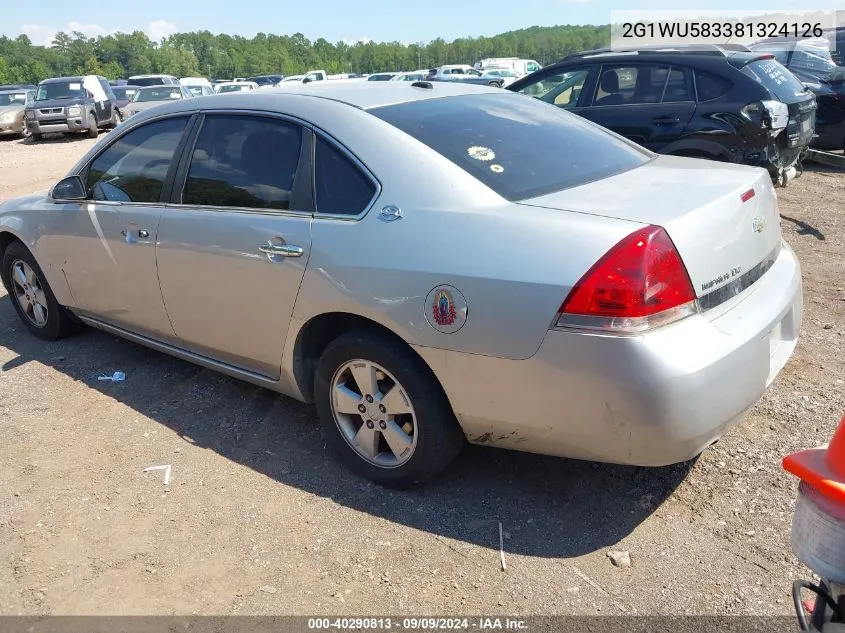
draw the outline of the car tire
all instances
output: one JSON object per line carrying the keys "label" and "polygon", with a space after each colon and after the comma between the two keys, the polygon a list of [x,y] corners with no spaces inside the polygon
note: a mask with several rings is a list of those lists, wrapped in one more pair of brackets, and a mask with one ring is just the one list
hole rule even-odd
{"label": "car tire", "polygon": [[2,281],[9,294],[11,302],[20,319],[33,335],[42,340],[55,341],[72,333],[75,324],[68,310],[59,304],[48,283],[40,267],[31,253],[22,243],[14,241],[6,248],[2,257]]}
{"label": "car tire", "polygon": [[[446,396],[430,368],[404,343],[384,334],[363,330],[343,334],[329,344],[317,362],[314,397],[319,419],[329,441],[344,464],[362,476],[382,486],[401,489],[419,485],[439,474],[453,461],[464,445],[465,438]],[[373,379],[369,387],[358,388],[353,369]],[[387,407],[380,409],[382,398]],[[384,414],[385,420],[375,419]],[[371,390],[378,393],[362,393]],[[397,455],[397,444],[401,454]]]}
{"label": "car tire", "polygon": [[31,137],[32,133],[31,132],[26,124],[24,124],[22,128],[21,134],[21,138],[25,140]]}
{"label": "car tire", "polygon": [[115,129],[120,122],[120,116],[117,108],[113,107],[111,116],[109,124],[109,129]]}
{"label": "car tire", "polygon": [[96,115],[93,113],[90,114],[91,120],[88,129],[88,137],[94,139],[98,137],[99,133],[98,122],[97,124]]}
{"label": "car tire", "polygon": [[40,133],[32,133],[30,139],[31,137],[31,142],[39,142],[43,140],[43,135]]}
{"label": "car tire", "polygon": [[495,81],[492,81],[488,83],[488,86],[492,87],[501,88],[501,84],[499,82]]}

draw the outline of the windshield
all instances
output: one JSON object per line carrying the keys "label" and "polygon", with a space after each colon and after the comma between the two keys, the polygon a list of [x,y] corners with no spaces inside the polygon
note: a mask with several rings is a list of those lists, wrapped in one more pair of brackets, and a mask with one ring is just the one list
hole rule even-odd
{"label": "windshield", "polygon": [[56,99],[83,99],[87,97],[87,92],[82,84],[82,80],[61,81],[40,84],[37,90],[36,101],[46,101]]}
{"label": "windshield", "polygon": [[516,201],[580,185],[636,168],[650,160],[651,154],[634,144],[621,139],[599,127],[552,105],[517,94],[477,94],[416,101],[370,109],[370,113],[386,121],[430,147],[472,175],[506,199]]}
{"label": "windshield", "polygon": [[805,89],[802,83],[788,70],[780,63],[774,59],[765,59],[752,62],[743,68],[742,72],[751,77],[773,94],[777,99],[787,103],[793,102],[795,97],[805,93]]}
{"label": "windshield", "polygon": [[133,88],[128,88],[119,86],[117,87],[112,87],[112,90],[115,96],[118,100],[131,100],[138,91],[137,89]]}
{"label": "windshield", "polygon": [[133,102],[151,102],[181,99],[183,95],[178,87],[166,86],[160,86],[162,87],[146,88],[138,91],[133,98]]}
{"label": "windshield", "polygon": [[0,93],[0,107],[16,105],[24,106],[27,101],[27,94],[22,92],[20,93]]}

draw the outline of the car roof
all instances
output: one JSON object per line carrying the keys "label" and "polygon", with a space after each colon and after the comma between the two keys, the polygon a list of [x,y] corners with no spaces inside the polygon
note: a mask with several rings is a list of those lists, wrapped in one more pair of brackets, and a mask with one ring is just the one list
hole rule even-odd
{"label": "car roof", "polygon": [[[349,82],[344,85],[312,85],[295,90],[276,88],[218,94],[170,102],[155,109],[160,114],[170,114],[200,110],[235,109],[284,112],[284,102],[289,99],[301,102],[302,98],[320,99],[364,110],[385,106],[446,97],[487,93],[510,95],[514,93],[486,86],[454,84],[450,82],[431,82],[431,88],[421,88],[405,82],[361,82]],[[334,83],[330,81],[317,84]]]}
{"label": "car roof", "polygon": [[66,77],[61,77],[49,78],[44,80],[40,82],[40,84],[55,83],[59,82],[76,81],[83,81],[86,76],[68,76]]}

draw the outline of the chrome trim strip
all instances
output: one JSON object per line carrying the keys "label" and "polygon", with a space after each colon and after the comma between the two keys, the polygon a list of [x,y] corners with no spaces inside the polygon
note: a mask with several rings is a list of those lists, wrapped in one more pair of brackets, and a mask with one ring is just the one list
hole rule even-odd
{"label": "chrome trim strip", "polygon": [[702,296],[698,299],[702,313],[715,308],[740,294],[757,282],[773,265],[779,256],[782,249],[782,241],[777,247],[753,268],[727,284]]}

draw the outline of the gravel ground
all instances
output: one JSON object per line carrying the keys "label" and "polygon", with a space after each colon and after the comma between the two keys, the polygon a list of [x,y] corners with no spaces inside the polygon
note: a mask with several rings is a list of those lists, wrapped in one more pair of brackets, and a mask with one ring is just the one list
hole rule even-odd
{"label": "gravel ground", "polygon": [[[329,456],[310,407],[92,330],[53,345],[37,341],[19,324],[7,296],[0,295],[0,549],[0,614],[582,614],[789,614],[791,580],[809,575],[791,553],[788,537],[796,485],[779,467],[784,453],[827,442],[845,408],[845,281],[845,175],[816,169],[779,191],[785,236],[801,258],[805,285],[805,321],[797,353],[747,419],[694,463],[656,469],[611,466],[470,447],[444,476],[423,490],[403,493],[381,490],[347,473]],[[49,187],[93,142],[82,138],[34,145],[17,141],[0,141],[0,200]],[[164,487],[161,472],[143,473],[146,466],[172,465],[172,482]],[[614,566],[609,551],[628,551],[631,566]],[[125,371],[123,384],[97,382],[97,375]],[[499,521],[503,525],[506,572],[499,567]]]}

